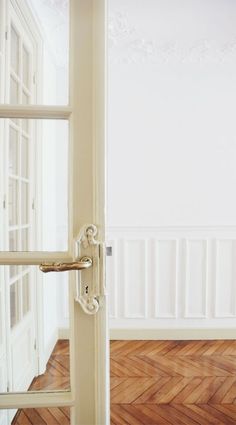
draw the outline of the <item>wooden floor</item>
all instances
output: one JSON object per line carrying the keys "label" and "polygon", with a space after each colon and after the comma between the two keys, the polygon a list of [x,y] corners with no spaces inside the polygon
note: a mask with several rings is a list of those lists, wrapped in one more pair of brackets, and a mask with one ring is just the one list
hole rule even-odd
{"label": "wooden floor", "polygon": [[[69,380],[69,344],[67,340],[60,340],[56,345],[48,362],[46,372],[38,377],[34,379],[29,389],[30,391],[51,390],[58,390],[69,389],[70,385]],[[25,409],[19,410],[12,423],[12,425],[70,425],[70,409],[66,407],[61,408],[55,408]]]}
{"label": "wooden floor", "polygon": [[236,424],[236,341],[197,341],[193,342],[175,341],[138,341],[134,342],[114,341],[111,345],[111,425],[139,425],[143,424],[148,425],[205,425]]}
{"label": "wooden floor", "polygon": [[[228,425],[236,425],[236,341],[111,341],[111,425]],[[58,389],[59,382],[62,388],[68,388],[68,343],[64,341],[59,341],[49,362],[46,374],[33,381],[31,389]],[[69,425],[69,409],[28,409],[19,411],[12,425]]]}

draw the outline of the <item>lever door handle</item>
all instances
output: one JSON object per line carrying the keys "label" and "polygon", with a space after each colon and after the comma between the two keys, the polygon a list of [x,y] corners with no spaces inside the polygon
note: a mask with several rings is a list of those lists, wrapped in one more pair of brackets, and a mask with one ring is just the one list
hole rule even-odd
{"label": "lever door handle", "polygon": [[83,256],[79,261],[70,263],[44,263],[39,266],[40,270],[45,273],[52,272],[61,272],[75,270],[83,270],[92,267],[93,262],[91,257]]}

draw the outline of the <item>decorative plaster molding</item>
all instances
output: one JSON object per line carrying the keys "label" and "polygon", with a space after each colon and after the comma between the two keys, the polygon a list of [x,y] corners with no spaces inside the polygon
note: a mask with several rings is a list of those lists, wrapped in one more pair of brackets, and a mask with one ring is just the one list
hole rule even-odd
{"label": "decorative plaster molding", "polygon": [[166,42],[160,42],[151,39],[134,26],[130,24],[127,14],[118,11],[110,12],[109,21],[109,58],[110,64],[147,64],[158,65],[185,64],[222,64],[236,61],[236,37],[228,42],[219,42],[213,39],[198,39],[194,41],[190,41],[186,40],[184,43],[173,40]]}

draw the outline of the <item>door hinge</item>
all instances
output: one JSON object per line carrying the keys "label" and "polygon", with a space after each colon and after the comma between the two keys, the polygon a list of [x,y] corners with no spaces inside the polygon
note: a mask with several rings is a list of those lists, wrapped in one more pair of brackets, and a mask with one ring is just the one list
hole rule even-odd
{"label": "door hinge", "polygon": [[10,384],[8,380],[7,385],[7,392],[10,392]]}
{"label": "door hinge", "polygon": [[35,210],[35,199],[33,199],[32,202],[32,210]]}
{"label": "door hinge", "polygon": [[7,42],[8,38],[8,31],[6,29],[5,34],[5,39]]}
{"label": "door hinge", "polygon": [[37,343],[35,338],[34,343],[34,350],[38,349],[37,348]]}

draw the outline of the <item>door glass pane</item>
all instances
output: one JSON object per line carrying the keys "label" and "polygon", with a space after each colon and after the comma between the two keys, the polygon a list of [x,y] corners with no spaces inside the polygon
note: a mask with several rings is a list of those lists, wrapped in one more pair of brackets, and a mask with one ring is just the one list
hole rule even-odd
{"label": "door glass pane", "polygon": [[[0,424],[6,425],[7,424],[8,414],[8,410],[6,410],[0,409]],[[0,385],[0,391],[2,392],[1,388],[2,386],[4,390],[5,389],[4,386],[5,388],[7,384],[3,385],[2,384],[1,382]]]}
{"label": "door glass pane", "polygon": [[[14,76],[19,78],[19,88],[12,81],[11,89],[3,103],[9,103],[13,104],[25,102],[23,91],[27,90],[29,96],[32,104],[55,105],[68,105],[69,47],[69,0],[56,1],[32,0],[28,0],[24,2],[19,1],[14,13],[11,13],[11,0],[6,0],[6,10],[9,6],[9,12],[12,23],[9,38],[10,60],[11,66],[8,72],[8,77]],[[4,61],[0,63],[0,75],[4,74]]]}
{"label": "door glass pane", "polygon": [[19,275],[20,270],[20,266],[12,265],[13,266],[9,266],[9,274],[10,278],[15,277],[18,273]]}
{"label": "door glass pane", "polygon": [[11,27],[11,66],[14,71],[18,76],[19,73],[19,37],[16,31],[12,25]]}
{"label": "door glass pane", "polygon": [[29,279],[29,275],[27,272],[27,274],[23,276],[22,283],[22,310],[23,316],[29,312],[30,308],[30,292]]}
{"label": "door glass pane", "polygon": [[10,322],[11,328],[12,328],[17,325],[17,324],[19,321],[20,310],[19,297],[19,281],[16,281],[16,282],[10,285]]}
{"label": "door glass pane", "polygon": [[29,85],[29,75],[30,71],[29,66],[30,66],[29,59],[29,54],[25,46],[23,46],[23,58],[22,62],[23,68],[23,82],[24,84],[28,89]]}
{"label": "door glass pane", "polygon": [[18,210],[18,204],[17,200],[18,190],[18,183],[15,179],[11,178],[9,178],[9,192],[8,196],[9,214],[9,224],[10,226],[14,226],[18,224],[18,217],[19,219]]}
{"label": "door glass pane", "polygon": [[18,173],[18,131],[10,126],[9,135],[9,174],[17,175]]}
{"label": "door glass pane", "polygon": [[[56,251],[66,251],[68,247],[68,208],[69,204],[68,193],[68,122],[63,120],[25,120],[30,131],[27,136],[22,126],[22,120],[19,120],[18,126],[13,127],[12,121],[1,119],[0,123],[4,129],[6,136],[3,140],[7,147],[9,142],[9,153],[3,161],[9,161],[8,168],[9,174],[5,177],[8,181],[7,208],[8,225],[17,227],[9,230],[9,250]],[[5,246],[3,242],[4,232],[2,228],[0,235],[1,246]],[[16,237],[20,237],[18,246]]]}
{"label": "door glass pane", "polygon": [[26,105],[29,104],[29,95],[27,93],[23,91],[22,96],[22,104]]}
{"label": "door glass pane", "polygon": [[[24,132],[29,133],[29,124],[28,120],[24,119],[21,120],[22,126],[22,128]],[[23,91],[22,96],[22,103],[26,105],[28,105],[30,102],[30,96],[26,93]]]}
{"label": "door glass pane", "polygon": [[9,251],[17,251],[18,249],[18,231],[9,231]]}
{"label": "door glass pane", "polygon": [[23,229],[21,232],[21,250],[24,251],[28,251],[29,249],[29,229]]}
{"label": "door glass pane", "polygon": [[6,298],[6,310],[9,314],[9,320],[3,321],[4,312],[0,311],[0,323],[4,323],[3,336],[8,335],[8,349],[1,353],[11,367],[8,377],[10,392],[29,391],[70,390],[70,383],[69,366],[70,362],[69,351],[70,344],[69,339],[69,318],[68,273],[54,273],[45,275],[35,266],[17,266],[0,266],[0,272],[5,284]]}
{"label": "door glass pane", "polygon": [[49,424],[55,425],[59,424],[64,425],[70,425],[70,408],[66,407],[55,407],[53,408],[21,409],[17,412],[15,417],[11,425],[44,425]]}
{"label": "door glass pane", "polygon": [[11,76],[10,85],[10,103],[12,104],[16,104],[18,103],[19,95],[19,86],[17,81],[12,77]]}
{"label": "door glass pane", "polygon": [[24,182],[21,185],[21,224],[23,225],[28,224],[29,220],[29,184]]}
{"label": "door glass pane", "polygon": [[24,136],[22,136],[21,147],[21,177],[28,178],[28,139]]}

